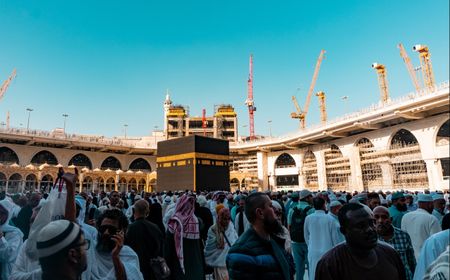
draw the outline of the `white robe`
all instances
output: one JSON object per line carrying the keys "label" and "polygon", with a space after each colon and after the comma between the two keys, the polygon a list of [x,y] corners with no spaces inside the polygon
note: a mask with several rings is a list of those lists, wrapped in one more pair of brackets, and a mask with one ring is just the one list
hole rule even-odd
{"label": "white robe", "polygon": [[246,216],[244,212],[241,212],[236,215],[236,216],[234,224],[236,232],[238,233],[239,231],[239,218],[241,214],[244,214],[243,219],[244,230],[242,231],[244,232],[250,228],[251,226],[251,225]]}
{"label": "white robe", "polygon": [[437,219],[437,218],[432,215],[423,209],[420,208],[412,212],[409,212],[403,216],[401,224],[401,229],[405,231],[410,235],[412,244],[414,249],[416,260],[418,259],[422,246],[426,239],[437,232],[441,231],[441,228]]}
{"label": "white robe", "polygon": [[316,267],[320,259],[324,254],[342,241],[341,237],[339,235],[339,228],[334,218],[327,214],[322,210],[317,210],[312,214],[308,215],[305,219],[304,228],[304,233],[305,241],[308,247],[309,279],[314,279]]}
{"label": "white robe", "polygon": [[224,248],[222,249],[217,248],[217,237],[215,232],[216,226],[215,224],[208,229],[208,235],[204,251],[206,264],[212,267],[226,267],[226,257],[231,246],[235,243],[238,238],[237,234],[231,222],[230,223],[226,231],[225,230],[225,234],[227,238],[230,243],[230,246],[227,242],[224,237]]}
{"label": "white robe", "polygon": [[[115,270],[111,254],[101,254],[95,249],[96,243],[90,245],[94,245],[94,250],[89,250],[88,260],[93,262],[91,266],[87,272],[89,279],[95,280],[97,279],[108,280],[116,280]],[[143,276],[140,270],[139,264],[139,260],[137,254],[128,246],[124,245],[121,250],[119,256],[125,269],[126,273],[127,280],[143,280]]]}
{"label": "white robe", "polygon": [[423,245],[416,267],[414,274],[414,280],[422,280],[427,270],[431,264],[433,262],[439,257],[441,253],[443,253],[450,244],[450,229],[437,233],[428,238]]}

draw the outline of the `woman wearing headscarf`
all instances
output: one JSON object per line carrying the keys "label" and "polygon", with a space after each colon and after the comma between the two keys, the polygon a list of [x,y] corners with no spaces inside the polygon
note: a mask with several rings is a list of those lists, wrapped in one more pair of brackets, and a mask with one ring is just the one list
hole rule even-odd
{"label": "woman wearing headscarf", "polygon": [[238,237],[233,225],[230,223],[231,217],[229,208],[222,208],[218,213],[217,220],[215,224],[211,226],[208,232],[208,238],[206,242],[204,253],[206,264],[214,268],[214,280],[228,280],[229,278],[226,266],[226,257],[230,248],[236,241]]}
{"label": "woman wearing headscarf", "polygon": [[168,222],[168,228],[166,236],[166,245],[164,249],[164,255],[171,272],[170,279],[185,280],[199,280],[204,279],[204,271],[202,253],[200,242],[199,223],[197,218],[194,214],[194,209],[195,197],[185,194],[179,198],[176,205],[175,212]]}

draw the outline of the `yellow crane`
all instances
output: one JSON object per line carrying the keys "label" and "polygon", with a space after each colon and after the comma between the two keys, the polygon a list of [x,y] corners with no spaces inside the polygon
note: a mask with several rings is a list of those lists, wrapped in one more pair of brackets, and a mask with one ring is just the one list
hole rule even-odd
{"label": "yellow crane", "polygon": [[417,92],[420,91],[421,87],[417,78],[414,68],[410,59],[405,49],[401,43],[400,44],[399,42],[398,47],[400,50],[400,54],[403,59],[404,62],[409,74],[412,81],[415,89]]}
{"label": "yellow crane", "polygon": [[296,108],[296,112],[291,113],[291,118],[300,119],[300,126],[303,130],[306,126],[306,115],[307,115],[311,99],[312,94],[314,90],[315,85],[318,75],[323,58],[324,58],[325,50],[321,50],[320,54],[317,60],[314,73],[313,76],[307,96],[305,104],[304,110],[302,111],[294,95],[292,98],[292,100]]}
{"label": "yellow crane", "polygon": [[327,119],[325,94],[323,91],[320,91],[316,93],[316,96],[318,96],[320,109],[321,117],[321,121],[323,124],[326,123]]}
{"label": "yellow crane", "polygon": [[435,85],[434,75],[432,67],[431,59],[431,55],[427,46],[425,45],[416,45],[414,46],[413,47],[413,51],[420,53],[419,54],[421,66],[422,71],[424,80],[424,84],[427,89],[431,91],[434,89]]}
{"label": "yellow crane", "polygon": [[9,77],[2,85],[0,89],[0,100],[2,99],[7,90],[9,85],[11,82],[16,76],[16,69],[14,69],[12,73]]}
{"label": "yellow crane", "polygon": [[371,67],[377,71],[378,79],[378,83],[380,88],[381,100],[385,105],[389,100],[389,96],[388,85],[386,75],[386,67],[382,64],[377,63],[373,63]]}

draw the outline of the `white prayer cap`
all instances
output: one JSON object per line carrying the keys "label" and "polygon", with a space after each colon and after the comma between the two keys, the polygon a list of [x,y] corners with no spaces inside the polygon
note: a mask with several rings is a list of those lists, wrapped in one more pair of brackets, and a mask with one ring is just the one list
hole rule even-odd
{"label": "white prayer cap", "polygon": [[41,229],[37,238],[37,242],[36,246],[38,251],[39,258],[47,257],[55,254],[61,251],[66,248],[74,242],[78,240],[81,233],[82,233],[80,227],[76,224],[67,220],[58,220],[49,223],[45,227]]}
{"label": "white prayer cap", "polygon": [[418,202],[433,202],[433,199],[431,195],[429,194],[419,194],[418,197]]}
{"label": "white prayer cap", "polygon": [[278,204],[280,203],[274,200],[272,200],[272,207],[278,209],[278,210],[282,210],[282,208],[280,204]]}
{"label": "white prayer cap", "polygon": [[143,198],[139,195],[135,195],[134,200],[135,201],[141,200]]}
{"label": "white prayer cap", "polygon": [[338,200],[334,200],[330,202],[330,208],[332,208],[338,206],[342,206],[342,202],[341,204]]}

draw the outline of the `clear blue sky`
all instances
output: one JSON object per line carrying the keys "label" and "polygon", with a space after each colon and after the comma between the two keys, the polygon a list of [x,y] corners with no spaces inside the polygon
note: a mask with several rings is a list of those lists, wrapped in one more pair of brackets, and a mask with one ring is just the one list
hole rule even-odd
{"label": "clear blue sky", "polygon": [[[0,0],[0,81],[6,80],[13,68],[17,68],[18,75],[0,104],[0,120],[4,122],[7,109],[11,112],[12,126],[26,125],[26,107],[33,108],[30,127],[48,130],[63,126],[63,113],[68,113],[67,131],[71,133],[93,134],[111,136],[123,134],[123,124],[128,123],[128,134],[138,136],[149,135],[154,126],[163,127],[163,100],[168,87],[175,103],[190,106],[191,115],[200,115],[203,107],[211,114],[215,104],[225,103],[232,104],[237,110],[241,134],[247,134],[248,112],[244,104],[247,95],[248,55],[254,53],[254,91],[256,106],[255,125],[257,134],[268,134],[268,120],[272,120],[272,129],[274,136],[291,132],[298,128],[298,122],[288,116],[294,109],[290,96],[296,94],[302,106],[312,77],[315,63],[321,49],[327,50],[315,89],[327,92],[328,116],[332,118],[351,110],[358,110],[378,101],[379,95],[376,74],[370,66],[375,61],[387,65],[391,96],[400,96],[412,91],[413,87],[396,45],[400,42],[404,44],[415,66],[419,65],[418,55],[410,50],[416,42],[430,46],[436,81],[441,82],[449,78],[449,0],[420,1],[416,0],[400,1],[210,1],[60,1]],[[313,96],[308,123],[317,123],[319,119],[317,98]],[[346,108],[340,98],[348,94],[349,100]]]}

